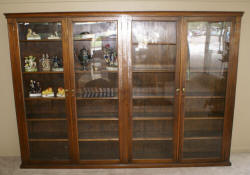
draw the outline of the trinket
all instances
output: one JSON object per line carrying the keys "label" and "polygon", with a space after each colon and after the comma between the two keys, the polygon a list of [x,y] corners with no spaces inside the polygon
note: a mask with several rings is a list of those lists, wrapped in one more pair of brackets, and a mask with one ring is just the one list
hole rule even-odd
{"label": "trinket", "polygon": [[41,40],[41,36],[40,35],[35,33],[36,32],[31,31],[33,30],[29,28],[26,36],[27,40]]}
{"label": "trinket", "polygon": [[52,88],[50,87],[48,87],[48,88],[42,91],[42,97],[54,97],[54,93]]}
{"label": "trinket", "polygon": [[59,40],[61,38],[58,33],[59,32],[54,32],[54,34],[52,34],[47,38],[50,40]]}
{"label": "trinket", "polygon": [[53,60],[52,63],[52,71],[59,72],[63,71],[64,70],[63,66],[63,62],[61,58],[59,58],[56,56],[51,60]]}
{"label": "trinket", "polygon": [[56,95],[58,97],[65,97],[65,90],[61,87],[59,87]]}
{"label": "trinket", "polygon": [[103,49],[104,58],[106,62],[107,66],[106,69],[109,70],[114,71],[112,70],[117,70],[118,68],[117,55],[115,50],[111,48],[109,44],[107,44]]}
{"label": "trinket", "polygon": [[40,71],[46,72],[51,71],[51,60],[49,58],[48,54],[44,55],[46,54],[43,54],[41,59],[39,61],[39,65]]}
{"label": "trinket", "polygon": [[29,89],[29,97],[37,97],[41,96],[41,89],[40,82],[32,80],[30,80]]}
{"label": "trinket", "polygon": [[29,57],[25,57],[25,64],[24,69],[25,67],[25,72],[37,72],[37,65],[35,59],[37,58],[33,56],[27,56]]}
{"label": "trinket", "polygon": [[89,63],[90,59],[90,55],[87,49],[85,48],[84,48],[80,50],[80,55],[79,53],[78,58],[80,62],[80,63],[83,67],[83,70],[87,70],[87,67]]}

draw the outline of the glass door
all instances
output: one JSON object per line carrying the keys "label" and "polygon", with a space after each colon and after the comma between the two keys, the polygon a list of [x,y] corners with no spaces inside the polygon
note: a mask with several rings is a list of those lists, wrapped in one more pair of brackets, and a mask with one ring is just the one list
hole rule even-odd
{"label": "glass door", "polygon": [[117,36],[117,21],[72,21],[73,52],[74,54],[74,79],[76,107],[76,113],[78,133],[78,139],[80,160],[84,161],[93,160],[119,160],[120,156],[119,149],[119,127],[118,106],[119,99],[118,90],[119,86],[118,81],[118,71]]}
{"label": "glass door", "polygon": [[24,95],[25,110],[28,134],[28,139],[30,155],[30,160],[66,160],[70,159],[69,152],[69,146],[67,116],[65,92],[66,85],[64,80],[64,60],[62,48],[63,47],[62,26],[62,22],[38,22],[41,21],[46,21],[43,19],[36,22],[18,22],[20,54]]}
{"label": "glass door", "polygon": [[176,60],[177,56],[177,21],[168,21],[164,20],[154,21],[132,21],[132,100],[133,104],[132,109],[132,159],[140,161],[144,159],[161,160],[174,159],[175,152],[174,135],[175,132],[174,125],[177,119],[175,111],[176,102],[175,98],[176,94],[176,80],[178,77],[178,72],[176,72],[177,64]]}
{"label": "glass door", "polygon": [[198,22],[195,21],[191,22],[187,22],[187,61],[186,66],[185,89],[183,89],[185,95],[184,98],[184,135],[182,155],[183,159],[197,159],[201,158],[218,159],[222,158],[222,141],[225,110],[225,103],[227,82],[229,59],[229,48],[231,29],[231,22]]}

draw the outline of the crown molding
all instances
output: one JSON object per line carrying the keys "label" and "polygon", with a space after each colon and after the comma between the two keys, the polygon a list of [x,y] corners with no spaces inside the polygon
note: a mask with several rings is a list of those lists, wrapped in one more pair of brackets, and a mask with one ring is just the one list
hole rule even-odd
{"label": "crown molding", "polygon": [[[166,2],[183,2],[187,3],[187,0],[125,0],[127,1],[123,0],[0,0],[0,4],[28,4],[47,3],[87,3],[98,2],[102,3],[109,2],[126,2],[131,1],[136,2],[134,1],[141,2],[161,2],[165,1]],[[192,2],[207,3],[250,3],[250,0],[188,0],[188,2]]]}

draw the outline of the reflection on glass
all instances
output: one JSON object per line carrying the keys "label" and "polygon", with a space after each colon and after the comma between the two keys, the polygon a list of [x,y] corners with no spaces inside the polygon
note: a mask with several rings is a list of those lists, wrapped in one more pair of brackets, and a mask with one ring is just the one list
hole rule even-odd
{"label": "reflection on glass", "polygon": [[132,21],[132,43],[133,89],[133,159],[171,159],[173,155],[173,125],[174,113],[175,77],[176,51],[176,22],[161,21]]}
{"label": "reflection on glass", "polygon": [[223,131],[224,120],[225,100],[227,81],[227,72],[229,60],[229,46],[230,38],[231,22],[188,22],[188,34],[187,38],[188,44],[188,59],[187,66],[185,98],[184,131],[183,158],[221,158],[221,146]]}
{"label": "reflection on glass", "polygon": [[203,70],[206,72],[213,70],[222,71],[228,67],[229,51],[230,32],[231,28],[231,22],[189,22],[188,25],[188,40],[189,58],[189,62],[187,71],[197,70],[195,69]]}
{"label": "reflection on glass", "polygon": [[79,148],[81,161],[82,160],[119,159],[119,135],[118,112],[118,68],[117,45],[117,22],[74,22],[73,27],[74,53],[75,81],[78,124]]}
{"label": "reflection on glass", "polygon": [[[75,41],[75,45],[74,49],[75,53],[75,57],[78,58],[75,63],[80,63],[75,65],[76,69],[83,70],[99,71],[104,70],[117,70],[118,63],[117,56],[116,44],[117,32],[116,23],[112,22],[88,22],[84,23],[74,23],[74,31],[73,36]],[[78,41],[87,41],[85,42],[76,42]]]}
{"label": "reflection on glass", "polygon": [[173,70],[175,65],[176,53],[176,22],[144,22],[134,21],[132,25],[132,35],[133,47],[132,45],[133,66],[134,70],[157,69],[164,69]]}
{"label": "reflection on glass", "polygon": [[151,43],[158,43],[163,42],[176,43],[176,23],[174,22],[160,22],[154,21],[156,22],[148,21],[143,21],[145,22],[139,21],[133,21],[132,32],[132,40],[133,42],[144,43],[142,42]]}
{"label": "reflection on glass", "polygon": [[[77,73],[76,77],[77,97],[90,98],[117,97],[117,86],[118,88],[117,79],[118,63],[116,41],[116,35],[117,31],[115,22],[74,22],[74,28],[73,35],[74,39],[75,69]],[[85,75],[80,73],[85,71]]]}
{"label": "reflection on glass", "polygon": [[25,22],[23,23],[19,23],[19,39],[22,40],[57,40],[61,39],[62,30],[61,29],[61,23],[56,23],[52,22],[48,23],[31,23]]}

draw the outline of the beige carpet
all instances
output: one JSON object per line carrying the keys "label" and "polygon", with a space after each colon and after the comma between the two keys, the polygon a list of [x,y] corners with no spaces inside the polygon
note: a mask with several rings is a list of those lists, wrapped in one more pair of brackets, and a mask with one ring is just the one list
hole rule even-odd
{"label": "beige carpet", "polygon": [[250,153],[233,153],[231,156],[232,167],[208,167],[186,168],[147,168],[141,169],[143,168],[131,169],[20,169],[19,167],[20,163],[20,159],[17,157],[0,157],[0,175],[250,175]]}

